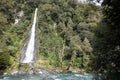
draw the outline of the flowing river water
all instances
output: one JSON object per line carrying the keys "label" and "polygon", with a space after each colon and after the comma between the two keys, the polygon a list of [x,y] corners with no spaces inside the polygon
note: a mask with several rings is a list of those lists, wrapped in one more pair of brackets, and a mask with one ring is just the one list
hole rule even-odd
{"label": "flowing river water", "polygon": [[50,73],[44,74],[39,73],[35,74],[31,74],[17,75],[5,75],[1,76],[1,79],[0,80],[105,80],[102,78],[105,78],[105,76],[101,74],[87,73],[80,73],[82,74],[78,73],[60,73],[48,74]]}

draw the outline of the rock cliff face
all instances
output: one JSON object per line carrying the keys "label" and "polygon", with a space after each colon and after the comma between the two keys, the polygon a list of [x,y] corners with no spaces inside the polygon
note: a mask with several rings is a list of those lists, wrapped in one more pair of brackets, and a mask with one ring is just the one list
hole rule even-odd
{"label": "rock cliff face", "polygon": [[24,11],[22,10],[18,12],[16,17],[15,20],[14,24],[18,24],[18,23],[24,15]]}

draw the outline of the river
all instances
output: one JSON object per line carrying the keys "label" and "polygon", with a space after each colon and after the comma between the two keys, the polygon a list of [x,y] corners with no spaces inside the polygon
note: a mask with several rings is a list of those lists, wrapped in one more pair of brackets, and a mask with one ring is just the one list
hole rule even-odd
{"label": "river", "polygon": [[87,73],[59,73],[49,74],[51,73],[44,74],[38,73],[36,74],[31,74],[17,75],[4,75],[0,77],[1,79],[0,80],[105,80],[102,78],[105,78],[105,76],[101,74]]}

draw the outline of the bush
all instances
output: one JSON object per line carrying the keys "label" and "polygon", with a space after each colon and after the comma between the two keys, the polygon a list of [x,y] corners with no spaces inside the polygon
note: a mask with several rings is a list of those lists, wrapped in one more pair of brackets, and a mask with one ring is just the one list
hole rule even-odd
{"label": "bush", "polygon": [[10,59],[10,55],[9,54],[2,51],[0,51],[0,73],[6,69],[10,66],[12,65],[12,63]]}

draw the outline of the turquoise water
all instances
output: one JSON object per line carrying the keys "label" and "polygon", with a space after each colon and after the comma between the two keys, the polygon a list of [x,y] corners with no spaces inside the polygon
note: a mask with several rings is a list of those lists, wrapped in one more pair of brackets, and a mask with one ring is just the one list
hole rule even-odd
{"label": "turquoise water", "polygon": [[54,74],[32,74],[18,75],[7,75],[1,76],[0,80],[104,80],[101,78],[103,78],[101,74],[93,74],[85,73],[81,74],[77,73],[58,73]]}

